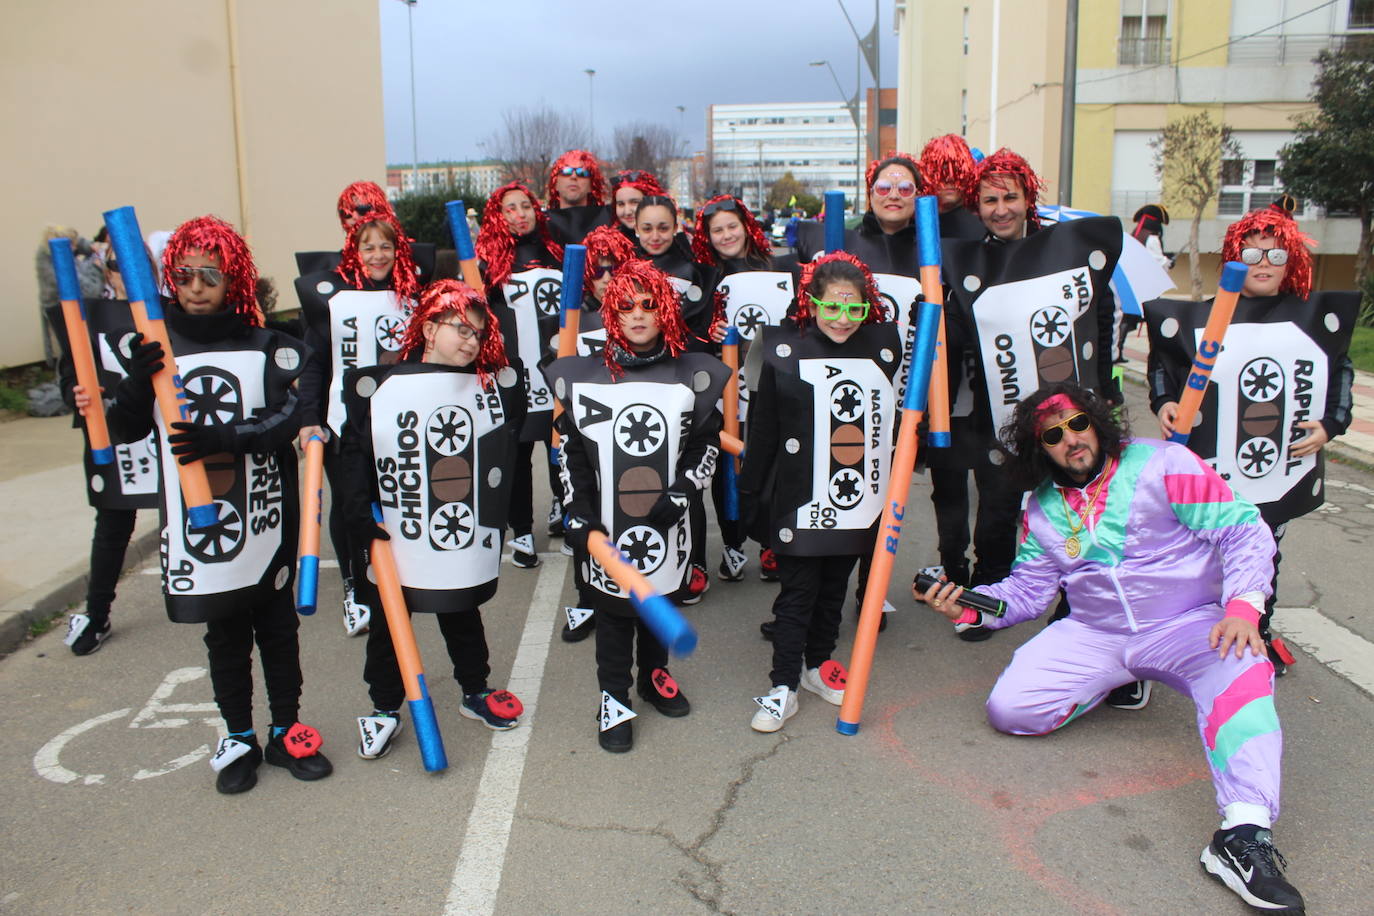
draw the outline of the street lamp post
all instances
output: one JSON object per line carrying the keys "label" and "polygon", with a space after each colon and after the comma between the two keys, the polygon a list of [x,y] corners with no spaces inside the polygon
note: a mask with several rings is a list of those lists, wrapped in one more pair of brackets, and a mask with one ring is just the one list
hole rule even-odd
{"label": "street lamp post", "polygon": [[418,129],[415,80],[415,61],[413,35],[413,10],[418,0],[400,0],[407,5],[409,49],[410,88],[412,115],[412,193],[419,193],[418,154]]}
{"label": "street lamp post", "polygon": [[589,145],[595,146],[594,98],[594,78],[597,70],[589,68],[583,71],[589,76]]}
{"label": "street lamp post", "polygon": [[[849,111],[855,128],[855,157],[856,175],[854,201],[854,211],[856,215],[860,212],[860,202],[861,198],[863,157],[861,152],[862,140],[862,130],[858,102],[859,93],[856,85],[856,92],[852,99],[844,100],[845,105]],[[814,67],[825,66],[829,71],[842,99],[845,99],[843,89],[833,68],[828,60],[812,61],[809,65]]]}
{"label": "street lamp post", "polygon": [[737,179],[737,150],[735,138],[736,128],[732,123],[729,127],[731,142],[731,157],[730,184],[727,189],[727,193],[734,195],[735,193],[734,185]]}

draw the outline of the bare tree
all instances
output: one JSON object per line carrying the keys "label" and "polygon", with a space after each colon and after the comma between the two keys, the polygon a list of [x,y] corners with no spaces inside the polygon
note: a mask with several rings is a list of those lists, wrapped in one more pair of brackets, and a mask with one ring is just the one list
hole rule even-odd
{"label": "bare tree", "polygon": [[479,144],[489,157],[501,163],[506,180],[521,180],[537,193],[543,193],[551,163],[567,149],[586,148],[590,132],[587,125],[582,119],[565,114],[544,104],[534,108],[521,108],[505,112],[502,126]]}
{"label": "bare tree", "polygon": [[1239,143],[1232,137],[1230,128],[1213,120],[1208,112],[1202,111],[1167,124],[1159,137],[1151,141],[1156,175],[1162,180],[1164,204],[1185,214],[1191,209],[1192,218],[1188,243],[1185,249],[1189,255],[1191,293],[1194,300],[1202,299],[1202,278],[1198,245],[1199,229],[1204,209],[1221,191],[1223,161],[1240,159],[1242,155]]}
{"label": "bare tree", "polygon": [[620,169],[644,169],[652,172],[664,182],[669,182],[668,165],[670,160],[685,155],[687,143],[675,129],[665,125],[641,121],[616,126],[613,136],[613,158]]}

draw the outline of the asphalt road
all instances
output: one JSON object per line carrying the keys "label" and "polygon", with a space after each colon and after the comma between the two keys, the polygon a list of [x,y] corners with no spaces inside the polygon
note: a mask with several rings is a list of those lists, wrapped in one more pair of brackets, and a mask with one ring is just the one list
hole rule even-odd
{"label": "asphalt road", "polygon": [[[344,636],[335,571],[322,574],[321,613],[302,621],[305,720],[322,730],[336,773],[311,785],[264,765],[258,787],[242,797],[218,796],[206,758],[218,735],[199,627],[167,623],[154,574],[126,577],[114,612],[115,635],[99,654],[75,659],[54,630],[0,663],[7,732],[0,749],[6,851],[0,863],[0,912],[7,913],[663,913],[1242,913],[1248,908],[1198,870],[1197,855],[1216,825],[1215,806],[1190,703],[1163,689],[1142,712],[1099,709],[1049,738],[1010,738],[990,730],[981,704],[1014,649],[1041,628],[1033,622],[974,645],[957,641],[948,625],[907,596],[911,573],[934,558],[927,483],[918,476],[891,598],[898,609],[880,640],[861,731],[855,738],[835,733],[835,708],[803,692],[800,713],[776,736],[751,732],[752,697],[768,690],[769,646],[757,635],[776,588],[757,579],[753,551],[747,582],[718,582],[689,614],[702,634],[698,653],[671,666],[694,706],[690,717],[673,721],[641,708],[633,753],[613,757],[596,747],[593,644],[559,642],[557,610],[573,596],[568,560],[541,543],[545,564],[535,571],[503,567],[500,592],[484,611],[497,686],[510,685],[530,709],[524,727],[498,735],[457,714],[458,695],[433,621],[416,621],[451,765],[443,775],[424,774],[410,729],[383,761],[359,760],[354,717],[370,710],[361,674],[363,641]],[[1336,466],[1326,509],[1294,524],[1286,540],[1280,606],[1305,607],[1299,662],[1279,684],[1278,705],[1286,736],[1284,810],[1275,835],[1312,913],[1366,913],[1374,892],[1367,851],[1371,813],[1368,748],[1374,744],[1374,668],[1360,662],[1374,636],[1367,586],[1374,477]],[[847,661],[854,620],[847,613],[838,659]]]}

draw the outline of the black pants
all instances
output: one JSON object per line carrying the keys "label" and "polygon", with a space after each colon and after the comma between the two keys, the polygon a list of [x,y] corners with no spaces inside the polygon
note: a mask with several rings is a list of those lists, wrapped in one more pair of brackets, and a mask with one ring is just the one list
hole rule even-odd
{"label": "black pants", "polygon": [[[342,475],[342,464],[340,444],[337,437],[332,436],[325,446],[323,456],[323,467],[330,491],[330,504],[327,518],[330,538],[343,580],[348,581],[353,578],[352,562],[353,556],[370,545],[355,546],[350,543],[343,504],[340,495],[345,484]],[[301,473],[303,486],[304,467],[302,462]]]}
{"label": "black pants", "polygon": [[598,610],[595,634],[595,650],[599,688],[628,706],[630,687],[635,683],[631,669],[637,657],[639,680],[647,684],[653,669],[667,666],[668,652],[636,614],[603,612]]}
{"label": "black pants", "polygon": [[848,581],[858,556],[799,557],[777,554],[781,589],[773,605],[774,620],[771,682],[773,686],[784,685],[795,690],[799,683],[803,665],[807,668],[817,667],[831,657],[836,644]]}
{"label": "black pants", "polygon": [[517,442],[507,524],[515,538],[533,532],[533,473],[532,464],[535,459],[537,445],[542,445],[538,459],[544,465],[554,497],[561,501],[562,489],[557,466],[550,461],[551,446],[545,442]]}
{"label": "black pants", "polygon": [[86,608],[87,615],[96,623],[108,619],[112,603],[116,595],[116,586],[122,570],[126,553],[136,522],[136,509],[97,508],[91,547]]}
{"label": "black pants", "polygon": [[1271,594],[1265,603],[1259,626],[1260,633],[1267,641],[1270,637],[1270,626],[1277,598],[1279,571],[1281,556],[1280,543],[1286,531],[1287,522],[1269,526],[1274,538],[1276,547],[1274,557],[1274,571],[1271,583]]}
{"label": "black pants", "polygon": [[743,527],[738,519],[733,520],[727,519],[725,503],[726,491],[726,479],[725,462],[734,461],[734,457],[723,452],[719,456],[715,474],[712,480],[711,492],[717,520],[721,534],[723,546],[740,549],[744,541]]}
{"label": "black pants", "polygon": [[302,678],[299,659],[298,618],[291,592],[283,590],[262,604],[228,618],[207,622],[204,636],[215,700],[230,732],[244,732],[253,729],[253,708],[252,649],[256,643],[266,685],[272,726],[289,727],[298,720]]}
{"label": "black pants", "polygon": [[[488,689],[489,653],[480,609],[420,616],[436,618],[454,669],[454,675],[464,695],[480,693]],[[399,710],[405,699],[405,689],[387,621],[378,600],[367,637],[364,676],[374,708],[389,711]]]}
{"label": "black pants", "polygon": [[[1018,519],[1022,494],[1007,484],[1003,469],[988,465],[973,470],[978,493],[978,501],[973,540],[976,561],[972,576],[964,584],[985,584],[999,581],[1009,575],[1016,551]],[[968,470],[931,468],[932,500],[936,515],[939,557],[953,581],[965,573],[968,567],[966,552],[970,542],[968,519],[969,503]]]}

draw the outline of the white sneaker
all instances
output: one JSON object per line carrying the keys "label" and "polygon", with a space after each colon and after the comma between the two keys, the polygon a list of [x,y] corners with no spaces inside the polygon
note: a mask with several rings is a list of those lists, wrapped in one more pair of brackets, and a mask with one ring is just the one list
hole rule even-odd
{"label": "white sneaker", "polygon": [[344,610],[344,625],[348,636],[358,636],[369,630],[371,610],[369,606],[356,601],[356,592],[350,581],[345,583],[343,604]]}
{"label": "white sneaker", "polygon": [[540,560],[535,550],[535,546],[532,535],[527,533],[519,536],[507,542],[512,549],[512,564],[519,568],[534,568],[540,566]]}
{"label": "white sneaker", "polygon": [[800,688],[805,689],[816,694],[833,705],[838,706],[842,705],[845,695],[843,689],[838,689],[827,684],[819,667],[804,669],[799,684]]}
{"label": "white sneaker", "polygon": [[375,714],[357,718],[360,736],[357,752],[358,756],[364,759],[377,759],[386,755],[391,748],[392,740],[402,731],[402,721],[399,715]]}
{"label": "white sneaker", "polygon": [[766,696],[754,698],[754,702],[760,707],[751,720],[751,728],[759,732],[770,733],[780,730],[786,721],[797,713],[799,707],[797,693],[782,685],[777,685]]}

